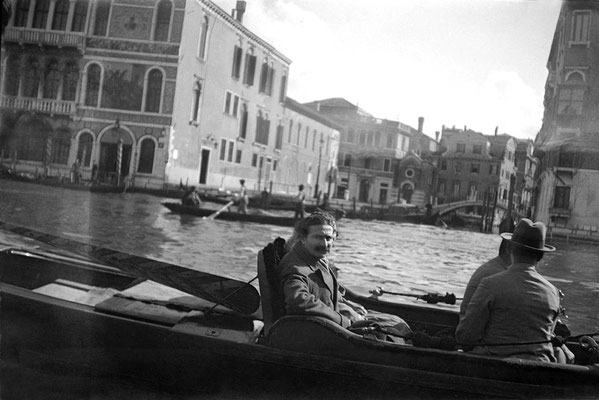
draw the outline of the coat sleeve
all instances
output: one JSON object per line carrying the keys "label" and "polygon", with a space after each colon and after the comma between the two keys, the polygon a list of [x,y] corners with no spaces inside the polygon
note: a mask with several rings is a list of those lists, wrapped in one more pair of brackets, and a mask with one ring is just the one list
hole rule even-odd
{"label": "coat sleeve", "polygon": [[302,273],[299,268],[292,266],[287,266],[281,269],[281,280],[285,299],[286,309],[289,314],[310,315],[318,316],[327,318],[347,328],[352,323],[349,319],[331,308],[309,291],[308,277]]}
{"label": "coat sleeve", "polygon": [[471,299],[464,315],[461,319],[456,329],[456,339],[458,343],[469,344],[475,345],[479,343],[484,334],[489,318],[491,309],[494,302],[494,296],[485,279],[483,279],[474,293]]}

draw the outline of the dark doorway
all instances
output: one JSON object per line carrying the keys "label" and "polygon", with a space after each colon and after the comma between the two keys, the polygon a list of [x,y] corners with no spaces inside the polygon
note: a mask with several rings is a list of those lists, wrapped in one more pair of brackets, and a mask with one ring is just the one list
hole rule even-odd
{"label": "dark doorway", "polygon": [[368,179],[365,179],[360,182],[359,199],[360,202],[367,202],[369,201],[369,197],[370,183]]}
{"label": "dark doorway", "polygon": [[405,183],[402,187],[401,192],[402,190],[402,194],[403,200],[404,198],[409,205],[411,202],[412,195],[413,191],[413,189],[411,185],[407,183]]}
{"label": "dark doorway", "polygon": [[388,189],[386,188],[381,188],[380,191],[379,200],[380,204],[386,204],[387,202]]}
{"label": "dark doorway", "polygon": [[206,184],[208,171],[209,160],[210,154],[210,150],[208,149],[202,149],[200,162],[200,166],[199,183],[202,184]]}
{"label": "dark doorway", "polygon": [[[101,143],[100,152],[100,156],[98,172],[98,176],[101,182],[116,184],[118,180],[117,175],[118,144],[112,143]],[[129,144],[123,144],[123,147],[120,173],[122,177],[129,175],[129,166],[132,146]]]}

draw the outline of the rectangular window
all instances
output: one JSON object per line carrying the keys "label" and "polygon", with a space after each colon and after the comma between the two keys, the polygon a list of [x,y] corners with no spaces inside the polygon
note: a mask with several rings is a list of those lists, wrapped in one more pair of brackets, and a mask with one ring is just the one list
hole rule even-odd
{"label": "rectangular window", "polygon": [[233,100],[233,104],[232,115],[235,117],[237,117],[239,104],[239,96],[235,95],[234,94]]}
{"label": "rectangular window", "polygon": [[464,143],[457,143],[456,146],[456,152],[459,153],[465,153],[466,144]]}
{"label": "rectangular window", "polygon": [[351,154],[346,154],[344,158],[344,163],[343,165],[348,167],[351,166]]}
{"label": "rectangular window", "polygon": [[447,170],[448,166],[447,160],[445,159],[441,159],[440,164],[440,170],[444,170],[443,171]]}
{"label": "rectangular window", "polygon": [[473,154],[482,154],[482,145],[478,144],[474,144],[473,147]]}
{"label": "rectangular window", "polygon": [[227,140],[225,139],[221,139],[220,146],[220,150],[219,159],[224,161],[226,156],[226,152]]}
{"label": "rectangular window", "polygon": [[226,114],[230,114],[231,107],[231,103],[232,93],[228,91],[226,91],[225,100],[224,111]]}
{"label": "rectangular window", "polygon": [[316,135],[316,130],[314,130],[313,133],[312,147],[312,151],[316,150],[315,149]]}
{"label": "rectangular window", "polygon": [[444,194],[446,189],[446,185],[445,180],[441,179],[439,181],[438,192],[442,194]]}
{"label": "rectangular window", "polygon": [[459,181],[454,181],[453,184],[453,195],[455,196],[459,196],[461,188],[461,182]]}
{"label": "rectangular window", "polygon": [[301,130],[302,126],[301,123],[298,123],[297,136],[296,140],[296,144],[298,147],[300,142]]}
{"label": "rectangular window", "polygon": [[354,143],[355,137],[354,131],[351,128],[348,132],[347,141],[349,143]]}
{"label": "rectangular window", "polygon": [[308,148],[308,141],[309,131],[309,127],[306,127],[305,133],[304,148]]}
{"label": "rectangular window", "polygon": [[572,22],[571,41],[575,43],[585,43],[589,41],[589,33],[591,18],[591,11],[574,11],[573,13]]}
{"label": "rectangular window", "polygon": [[292,141],[293,120],[290,120],[289,123],[288,141],[290,144]]}
{"label": "rectangular window", "polygon": [[234,94],[230,91],[226,91],[225,97],[224,112],[225,113],[234,117],[237,117],[238,113],[239,103],[239,96]]}
{"label": "rectangular window", "polygon": [[232,162],[234,153],[235,141],[231,140],[229,140],[228,155],[227,160],[228,162]]}
{"label": "rectangular window", "polygon": [[359,144],[362,145],[366,145],[366,132],[362,131],[361,133],[360,131]]}
{"label": "rectangular window", "polygon": [[383,171],[388,172],[392,171],[391,170],[391,160],[389,159],[384,159],[383,162]]}
{"label": "rectangular window", "polygon": [[241,114],[240,127],[239,132],[239,136],[240,138],[245,139],[247,135],[247,127],[248,123],[249,113],[247,109],[247,105],[243,103]]}
{"label": "rectangular window", "polygon": [[278,164],[278,161],[277,160],[273,160],[272,169],[273,172],[276,172]]}
{"label": "rectangular window", "polygon": [[262,65],[261,69],[259,85],[259,92],[262,93],[267,94],[267,83],[269,71],[269,67],[267,63],[265,61]]}
{"label": "rectangular window", "polygon": [[283,137],[283,125],[279,124],[277,127],[276,134],[275,145],[275,149],[282,149]]}
{"label": "rectangular window", "polygon": [[242,50],[239,46],[235,46],[234,48],[234,52],[232,70],[232,77],[236,79],[240,78],[241,69],[242,53],[243,55]]}
{"label": "rectangular window", "polygon": [[252,158],[251,166],[254,167],[258,166],[257,165],[258,155],[255,153],[253,153]]}
{"label": "rectangular window", "polygon": [[235,163],[240,164],[241,164],[242,156],[242,151],[238,149],[237,148],[236,153]]}
{"label": "rectangular window", "polygon": [[554,204],[552,205],[556,208],[567,209],[569,208],[570,190],[570,187],[564,186],[556,186],[555,189]]}
{"label": "rectangular window", "polygon": [[477,175],[480,171],[480,164],[478,163],[472,163],[471,166],[471,173],[476,173]]}
{"label": "rectangular window", "polygon": [[582,114],[583,103],[584,95],[584,89],[580,88],[573,88],[563,87],[560,88],[558,105],[558,114],[563,114],[578,115]]}
{"label": "rectangular window", "polygon": [[386,148],[391,149],[393,148],[394,137],[393,133],[387,133]]}
{"label": "rectangular window", "polygon": [[370,169],[371,162],[371,158],[367,157],[364,160],[364,168],[366,169]]}

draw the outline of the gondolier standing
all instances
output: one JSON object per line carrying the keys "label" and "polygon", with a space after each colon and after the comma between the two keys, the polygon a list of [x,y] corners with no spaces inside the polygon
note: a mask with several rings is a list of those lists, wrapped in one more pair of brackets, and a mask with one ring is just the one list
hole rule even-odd
{"label": "gondolier standing", "polygon": [[238,208],[238,212],[240,213],[247,214],[247,207],[249,200],[247,193],[247,190],[245,186],[245,182],[244,178],[239,180],[240,184],[239,199]]}
{"label": "gondolier standing", "polygon": [[304,185],[300,183],[299,187],[299,191],[295,199],[296,199],[295,212],[294,219],[296,220],[301,219],[299,220],[304,219],[305,213],[305,199],[306,195],[304,191]]}

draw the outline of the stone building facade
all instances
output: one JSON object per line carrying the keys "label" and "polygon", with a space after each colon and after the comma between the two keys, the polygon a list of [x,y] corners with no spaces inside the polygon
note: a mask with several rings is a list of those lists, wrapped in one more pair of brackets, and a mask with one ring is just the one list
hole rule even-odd
{"label": "stone building facade", "polygon": [[563,229],[566,233],[575,231],[583,235],[599,237],[599,72],[596,67],[599,63],[599,5],[596,1],[566,0],[562,5],[547,63],[548,75],[545,87],[544,114],[542,127],[535,140],[535,154],[541,160],[536,217],[550,226],[555,233]]}

